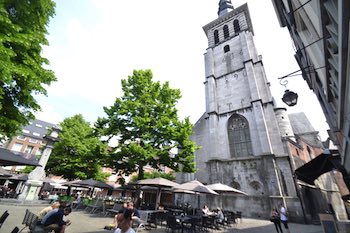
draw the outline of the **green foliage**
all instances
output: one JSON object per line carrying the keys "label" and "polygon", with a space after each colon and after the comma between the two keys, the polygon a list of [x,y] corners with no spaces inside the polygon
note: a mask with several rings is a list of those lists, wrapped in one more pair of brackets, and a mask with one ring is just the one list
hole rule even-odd
{"label": "green foliage", "polygon": [[66,119],[60,124],[62,131],[59,135],[60,141],[56,142],[46,167],[49,174],[61,175],[68,180],[81,179],[87,179],[91,178],[103,181],[107,176],[100,171],[105,162],[106,156],[107,146],[99,140],[99,138],[93,135],[93,130],[88,121],[85,121],[82,115],[79,114]]}
{"label": "green foliage", "polygon": [[[151,179],[160,177],[161,178],[167,179],[171,181],[175,181],[176,178],[174,172],[167,173],[155,171],[151,172],[145,172],[144,175],[144,179]],[[137,175],[133,175],[132,177],[131,175],[130,181],[133,182],[138,180],[138,176]]]}
{"label": "green foliage", "polygon": [[189,139],[192,132],[192,126],[187,117],[183,122],[179,120],[177,114],[176,103],[181,97],[180,90],[176,89],[171,89],[168,82],[162,85],[158,82],[152,82],[153,76],[151,70],[139,71],[134,71],[132,76],[122,80],[122,89],[125,95],[120,98],[116,98],[114,105],[109,107],[103,107],[107,117],[99,118],[95,125],[96,131],[99,136],[105,136],[108,141],[113,138],[118,138],[118,145],[111,150],[109,159],[110,165],[128,175],[138,171],[139,180],[143,178],[143,166],[148,165],[158,170],[161,166],[165,166],[169,167],[175,171],[190,172],[195,172],[194,152],[197,148],[194,142]]}
{"label": "green foliage", "polygon": [[36,168],[33,166],[27,166],[19,171],[22,173],[27,174],[28,174],[34,170]]}
{"label": "green foliage", "polygon": [[17,133],[23,125],[28,124],[28,120],[34,118],[33,112],[41,109],[33,95],[42,94],[47,95],[45,86],[50,85],[51,82],[56,80],[54,73],[49,70],[42,67],[50,62],[41,56],[42,50],[42,46],[49,44],[45,37],[47,33],[47,27],[50,18],[54,16],[55,3],[51,0],[2,0],[0,3],[0,139],[3,137],[11,137]]}

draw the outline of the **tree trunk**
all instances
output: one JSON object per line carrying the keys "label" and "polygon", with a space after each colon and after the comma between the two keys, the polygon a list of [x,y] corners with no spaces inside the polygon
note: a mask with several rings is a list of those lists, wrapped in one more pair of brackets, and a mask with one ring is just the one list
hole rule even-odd
{"label": "tree trunk", "polygon": [[[141,192],[140,186],[137,186],[136,191],[136,196],[135,205],[138,209],[139,208],[141,204],[141,200],[140,196]],[[143,165],[140,165],[138,171],[138,180],[140,180],[144,178],[144,174]]]}

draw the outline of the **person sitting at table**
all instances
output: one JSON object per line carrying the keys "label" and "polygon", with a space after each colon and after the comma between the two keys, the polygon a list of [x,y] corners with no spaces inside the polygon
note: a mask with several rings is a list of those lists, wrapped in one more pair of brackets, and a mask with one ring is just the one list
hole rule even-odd
{"label": "person sitting at table", "polygon": [[68,227],[71,223],[70,220],[65,221],[64,222],[63,217],[69,215],[72,211],[71,207],[66,207],[64,208],[59,208],[58,211],[53,214],[49,217],[48,218],[43,225],[45,230],[50,232],[53,231],[56,233],[64,233],[66,228],[67,225]]}
{"label": "person sitting at table", "polygon": [[60,204],[60,203],[61,202],[57,201],[51,204],[51,205],[44,208],[37,214],[38,216],[39,221],[41,221],[45,215],[54,209],[55,209],[59,208]]}
{"label": "person sitting at table", "polygon": [[210,214],[207,214],[211,212],[210,211],[207,205],[204,205],[202,209],[203,214],[208,215]]}
{"label": "person sitting at table", "polygon": [[210,216],[215,215],[216,215],[216,213],[209,210],[209,209],[207,205],[204,205],[202,209],[203,214],[206,215]]}
{"label": "person sitting at table", "polygon": [[130,201],[130,202],[127,203],[127,208],[132,211],[132,219],[134,223],[135,221],[138,225],[142,223],[141,218],[140,220],[140,215],[139,211],[135,208],[134,207],[134,203]]}
{"label": "person sitting at table", "polygon": [[225,218],[222,210],[220,210],[222,209],[218,207],[217,209],[217,213],[215,217],[216,227],[218,228],[219,223],[221,225],[223,225],[225,221]]}
{"label": "person sitting at table", "polygon": [[160,212],[164,212],[165,210],[165,209],[164,205],[160,203],[158,207],[158,209]]}

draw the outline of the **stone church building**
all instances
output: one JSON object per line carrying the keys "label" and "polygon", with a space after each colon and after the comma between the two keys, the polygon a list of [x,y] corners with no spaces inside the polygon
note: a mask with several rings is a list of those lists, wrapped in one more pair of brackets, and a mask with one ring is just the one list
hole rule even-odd
{"label": "stone church building", "polygon": [[[322,153],[322,144],[311,125],[303,114],[296,115],[291,122],[285,108],[277,108],[270,90],[262,61],[254,45],[254,33],[247,3],[234,9],[230,0],[220,0],[219,5],[218,18],[203,27],[208,39],[208,47],[205,54],[205,93],[206,111],[195,124],[191,138],[200,148],[195,153],[195,159],[197,170],[195,174],[178,174],[177,179],[179,183],[195,179],[205,184],[210,184],[220,182],[248,193],[248,196],[219,195],[221,196],[200,195],[200,205],[206,203],[212,208],[218,206],[230,210],[241,211],[244,216],[268,218],[272,207],[282,203],[287,207],[291,221],[303,222],[307,219],[312,220],[313,216],[302,201],[302,185],[295,180],[292,173],[295,168],[291,162],[296,155],[290,151],[291,143],[302,151],[307,146],[316,153]],[[319,206],[320,210],[327,209],[327,203],[334,200],[341,211],[345,210],[335,185],[331,184],[331,192],[315,194],[326,200]],[[181,195],[183,201],[193,199],[193,195]],[[297,136],[293,129],[299,130]],[[302,133],[300,129],[306,129]],[[302,141],[304,145],[298,145]]]}

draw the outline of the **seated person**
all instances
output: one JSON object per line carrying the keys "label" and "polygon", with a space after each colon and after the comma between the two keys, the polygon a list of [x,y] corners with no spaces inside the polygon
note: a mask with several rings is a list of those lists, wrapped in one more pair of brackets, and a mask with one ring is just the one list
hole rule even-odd
{"label": "seated person", "polygon": [[78,192],[76,196],[76,198],[72,203],[72,208],[73,208],[79,205],[81,201],[81,196],[79,192]]}
{"label": "seated person", "polygon": [[39,212],[37,215],[38,215],[38,219],[41,221],[46,214],[55,209],[58,209],[60,206],[60,202],[56,201],[57,202],[53,202],[50,206],[46,207],[40,211]]}
{"label": "seated person", "polygon": [[71,207],[67,207],[63,208],[58,208],[58,211],[50,215],[43,224],[44,225],[44,229],[49,231],[53,231],[56,233],[64,233],[66,228],[66,226],[70,225],[71,222],[69,220],[65,221],[64,222],[63,217],[69,215],[72,211]]}
{"label": "seated person", "polygon": [[138,224],[141,224],[142,222],[140,218],[140,214],[138,210],[135,208],[134,207],[134,203],[132,202],[128,202],[127,204],[127,208],[132,211],[132,220]]}
{"label": "seated person", "polygon": [[159,204],[158,209],[160,212],[164,212],[165,210],[165,208],[163,204]]}
{"label": "seated person", "polygon": [[[224,224],[225,220],[225,218],[222,210],[220,210],[222,209],[218,207],[217,210],[217,214],[215,218],[216,224],[216,225],[219,224]],[[218,229],[218,226],[217,227]]]}
{"label": "seated person", "polygon": [[209,210],[208,206],[206,205],[204,205],[202,209],[203,214],[206,215],[215,215],[215,213]]}
{"label": "seated person", "polygon": [[117,215],[118,227],[114,232],[115,233],[135,233],[135,231],[131,228],[132,222],[132,214],[133,214],[131,210],[127,209],[122,213],[120,213]]}

